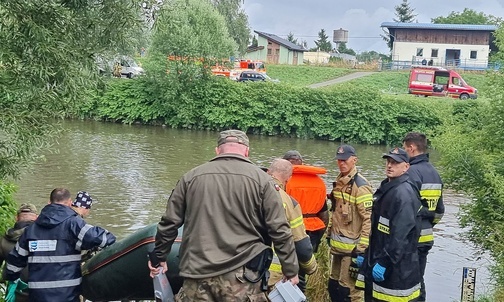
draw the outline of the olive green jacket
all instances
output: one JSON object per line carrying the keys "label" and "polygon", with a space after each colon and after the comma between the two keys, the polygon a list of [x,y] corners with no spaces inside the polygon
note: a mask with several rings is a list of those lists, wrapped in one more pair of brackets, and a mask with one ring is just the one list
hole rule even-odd
{"label": "olive green jacket", "polygon": [[299,268],[290,226],[287,221],[279,192],[280,188],[276,185],[271,177],[252,163],[249,159],[237,154],[220,154],[208,162],[189,171],[179,180],[168,201],[166,211],[158,225],[155,247],[156,256],[164,260],[176,238],[178,228],[184,225],[180,254],[180,276],[198,279],[221,275],[245,264],[272,244],[282,265],[282,271],[286,277],[296,276]]}

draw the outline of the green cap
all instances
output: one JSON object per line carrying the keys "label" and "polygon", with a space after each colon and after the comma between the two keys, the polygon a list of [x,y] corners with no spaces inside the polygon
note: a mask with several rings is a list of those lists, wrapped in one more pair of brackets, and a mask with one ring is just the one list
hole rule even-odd
{"label": "green cap", "polygon": [[22,213],[30,213],[37,214],[37,209],[35,205],[31,204],[27,204],[23,203],[19,208],[17,212],[18,215]]}
{"label": "green cap", "polygon": [[249,145],[249,140],[247,136],[243,131],[237,130],[226,130],[221,132],[220,131],[218,139],[217,146],[228,143],[237,143],[242,144],[248,147]]}

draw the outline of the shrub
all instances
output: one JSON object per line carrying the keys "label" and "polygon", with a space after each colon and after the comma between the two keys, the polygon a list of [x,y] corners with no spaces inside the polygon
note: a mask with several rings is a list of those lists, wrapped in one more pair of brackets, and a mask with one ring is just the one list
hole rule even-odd
{"label": "shrub", "polygon": [[163,123],[171,127],[180,128],[217,130],[228,128],[238,128],[250,133],[314,138],[372,144],[391,144],[400,142],[404,133],[412,130],[425,131],[432,129],[441,124],[444,112],[450,111],[453,102],[428,100],[406,96],[385,96],[378,92],[365,89],[357,91],[346,84],[328,91],[305,88],[299,88],[277,83],[239,83],[216,77],[211,77],[198,80],[185,80],[141,78],[134,80],[111,80],[102,91],[91,93],[92,97],[82,104],[79,115],[128,123],[137,122],[155,124]]}

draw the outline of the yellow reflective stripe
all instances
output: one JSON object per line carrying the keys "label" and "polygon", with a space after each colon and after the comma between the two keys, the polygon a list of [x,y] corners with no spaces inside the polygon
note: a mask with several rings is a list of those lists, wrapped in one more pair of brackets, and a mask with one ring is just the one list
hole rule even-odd
{"label": "yellow reflective stripe", "polygon": [[294,229],[302,225],[303,223],[303,217],[302,215],[292,220],[290,220],[290,225],[291,229]]}
{"label": "yellow reflective stripe", "polygon": [[331,239],[330,242],[332,247],[342,250],[351,252],[355,248],[355,244],[349,244],[338,241]]}
{"label": "yellow reflective stripe", "polygon": [[286,204],[284,201],[283,204],[284,209],[285,209],[287,205]]}
{"label": "yellow reflective stripe", "polygon": [[282,272],[282,268],[280,264],[278,264],[272,263],[270,266],[269,270],[275,272],[283,273]]}
{"label": "yellow reflective stripe", "polygon": [[357,196],[356,203],[358,204],[363,203],[361,202],[371,201],[372,204],[373,196],[372,194],[365,194],[363,195],[362,195],[358,197]]}
{"label": "yellow reflective stripe", "polygon": [[421,190],[420,193],[421,197],[430,198],[439,198],[441,195],[442,190],[437,190],[431,189],[429,190]]}
{"label": "yellow reflective stripe", "polygon": [[309,261],[305,262],[301,262],[299,263],[301,267],[306,268],[310,267],[316,260],[316,259],[313,254]]}
{"label": "yellow reflective stripe", "polygon": [[336,198],[343,199],[348,202],[352,203],[356,203],[357,200],[358,199],[353,196],[347,193],[342,192],[338,191],[334,192],[333,193],[334,197]]}
{"label": "yellow reflective stripe", "polygon": [[357,276],[356,282],[355,283],[355,287],[361,289],[365,289],[365,279],[364,275],[363,275],[359,273]]}
{"label": "yellow reflective stripe", "polygon": [[365,245],[369,245],[369,238],[365,237],[361,237],[359,241],[359,243]]}
{"label": "yellow reflective stripe", "polygon": [[426,235],[420,236],[418,242],[420,243],[424,243],[434,241],[434,235],[430,234],[431,235]]}
{"label": "yellow reflective stripe", "polygon": [[407,296],[402,297],[398,296],[394,296],[383,293],[378,292],[373,290],[373,298],[377,298],[381,301],[396,302],[408,302],[414,299],[419,297],[420,293],[420,289],[416,290],[411,294]]}

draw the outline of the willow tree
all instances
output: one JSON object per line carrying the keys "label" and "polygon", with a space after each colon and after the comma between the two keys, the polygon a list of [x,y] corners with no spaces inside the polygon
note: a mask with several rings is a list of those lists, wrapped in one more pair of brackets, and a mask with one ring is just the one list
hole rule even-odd
{"label": "willow tree", "polygon": [[[87,88],[97,84],[95,54],[112,51],[127,50],[133,39],[130,32],[142,24],[138,23],[140,4],[133,0],[105,0],[101,1],[87,0],[1,0],[0,5],[0,75],[0,185],[0,216],[6,213],[12,213],[13,205],[12,195],[13,189],[11,183],[29,163],[36,159],[38,151],[49,146],[54,136],[58,131],[58,125],[51,122],[51,118],[61,118],[72,111],[73,104],[81,100]],[[2,219],[2,224],[8,222]]]}
{"label": "willow tree", "polygon": [[250,30],[248,22],[248,17],[242,7],[242,0],[211,0],[212,4],[216,7],[219,13],[223,16],[225,20],[226,26],[230,35],[238,46],[238,51],[239,55],[245,54],[250,38]]}
{"label": "willow tree", "polygon": [[236,54],[237,46],[229,34],[224,18],[209,1],[197,0],[170,0],[164,2],[161,8],[152,32],[152,42],[150,50],[151,60],[149,68],[158,74],[173,76],[177,78],[183,77],[188,80],[193,77],[207,74],[208,67],[218,61],[222,61]]}

